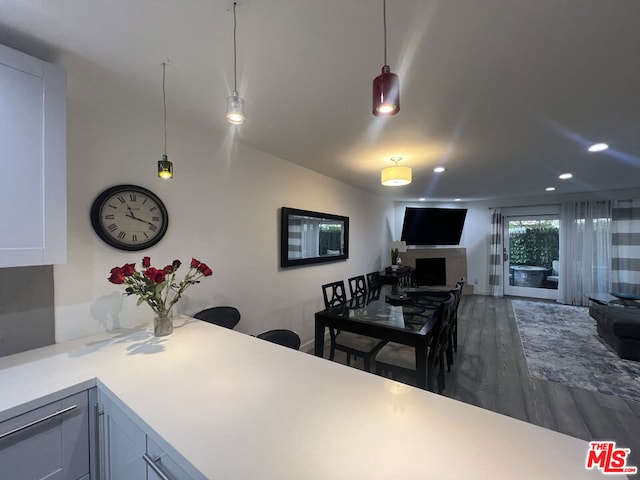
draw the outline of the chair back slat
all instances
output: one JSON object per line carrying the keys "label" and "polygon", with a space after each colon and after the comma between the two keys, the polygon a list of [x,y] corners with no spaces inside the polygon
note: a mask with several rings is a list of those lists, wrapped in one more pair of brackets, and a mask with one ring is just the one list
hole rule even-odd
{"label": "chair back slat", "polygon": [[351,298],[362,296],[366,296],[367,292],[367,287],[366,282],[365,275],[360,275],[349,278],[348,281],[350,293]]}
{"label": "chair back slat", "polygon": [[342,280],[322,285],[323,296],[324,300],[325,308],[326,309],[346,304],[346,291],[344,282],[345,281]]}

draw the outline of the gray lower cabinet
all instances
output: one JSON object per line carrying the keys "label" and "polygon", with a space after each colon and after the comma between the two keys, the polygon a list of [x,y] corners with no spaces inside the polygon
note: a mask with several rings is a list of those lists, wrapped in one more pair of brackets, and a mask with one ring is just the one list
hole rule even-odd
{"label": "gray lower cabinet", "polygon": [[164,452],[128,414],[124,412],[115,399],[100,389],[99,396],[102,413],[101,440],[102,446],[102,474],[99,480],[136,480],[140,479],[155,480],[193,480],[176,461]]}
{"label": "gray lower cabinet", "polygon": [[113,400],[110,396],[99,390],[99,403],[102,410],[101,441],[102,474],[99,480],[134,480],[146,478],[146,465],[142,456],[146,453],[146,436],[143,430],[132,421]]}
{"label": "gray lower cabinet", "polygon": [[147,435],[147,453],[145,459],[147,466],[147,480],[191,480],[191,478],[178,464],[175,460],[171,457],[149,437]]}
{"label": "gray lower cabinet", "polygon": [[91,459],[90,452],[90,418],[89,391],[83,391],[17,416],[0,423],[0,479],[23,480],[84,480],[90,478]]}

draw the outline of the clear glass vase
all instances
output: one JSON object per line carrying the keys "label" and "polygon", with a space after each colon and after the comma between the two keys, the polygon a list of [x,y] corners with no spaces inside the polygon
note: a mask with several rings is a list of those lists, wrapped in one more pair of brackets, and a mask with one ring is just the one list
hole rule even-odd
{"label": "clear glass vase", "polygon": [[169,315],[164,316],[156,316],[154,319],[154,336],[159,337],[170,335],[173,331],[173,318]]}

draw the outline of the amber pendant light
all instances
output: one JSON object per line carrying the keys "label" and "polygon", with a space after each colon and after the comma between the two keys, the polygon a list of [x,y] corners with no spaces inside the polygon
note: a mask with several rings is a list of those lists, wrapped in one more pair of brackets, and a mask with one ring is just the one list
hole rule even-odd
{"label": "amber pendant light", "polygon": [[386,0],[383,0],[383,15],[384,37],[384,65],[380,74],[373,81],[373,115],[383,117],[393,116],[399,112],[400,108],[400,101],[399,92],[400,88],[398,75],[390,71],[390,67],[387,63],[387,38],[386,15]]}
{"label": "amber pendant light", "polygon": [[410,167],[400,166],[398,164],[402,159],[402,157],[392,157],[391,160],[395,165],[391,167],[384,168],[381,172],[381,184],[387,186],[401,186],[410,184],[412,180],[412,171]]}
{"label": "amber pendant light", "polygon": [[166,98],[165,79],[165,75],[166,63],[164,62],[162,63],[163,69],[162,86],[163,96],[164,118],[164,154],[162,155],[162,159],[158,161],[158,177],[165,179],[169,179],[173,178],[173,166],[172,162],[168,160],[168,157],[166,152],[167,138],[167,117]]}

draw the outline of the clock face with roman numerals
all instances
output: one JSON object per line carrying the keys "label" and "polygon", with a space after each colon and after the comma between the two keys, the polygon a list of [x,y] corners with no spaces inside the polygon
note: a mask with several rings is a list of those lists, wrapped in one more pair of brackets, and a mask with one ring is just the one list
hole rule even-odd
{"label": "clock face with roman numerals", "polygon": [[101,193],[95,200],[91,209],[91,220],[93,228],[101,239],[113,247],[124,250],[133,251],[149,248],[159,242],[166,232],[168,225],[168,214],[166,208],[158,196],[145,188],[133,185],[119,185],[110,188]]}

